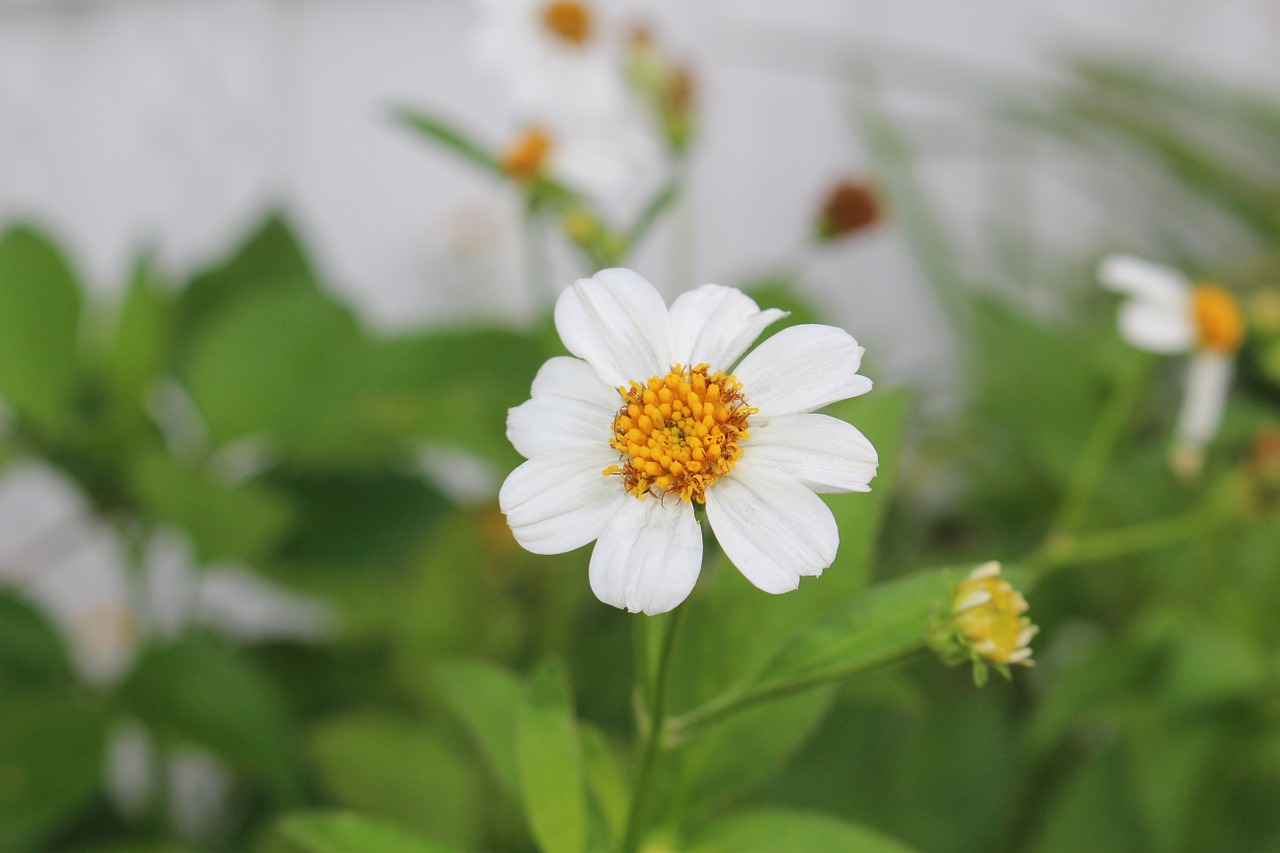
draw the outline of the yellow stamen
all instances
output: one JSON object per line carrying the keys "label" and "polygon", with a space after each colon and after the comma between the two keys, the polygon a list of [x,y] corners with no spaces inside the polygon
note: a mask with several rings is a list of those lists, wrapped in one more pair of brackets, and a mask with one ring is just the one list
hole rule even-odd
{"label": "yellow stamen", "polygon": [[624,401],[614,420],[610,444],[622,454],[621,464],[605,469],[605,475],[622,475],[625,490],[637,497],[678,495],[682,501],[705,503],[705,490],[721,477],[728,474],[743,453],[740,443],[748,438],[748,416],[758,411],[745,403],[738,379],[721,371],[710,375],[708,364],[687,368],[677,364],[663,377],[657,376],[619,388]]}
{"label": "yellow stamen", "polygon": [[974,570],[959,586],[953,599],[952,609],[955,628],[968,644],[983,657],[997,664],[1031,664],[1030,640],[1038,630],[1025,615],[1028,605],[1024,597],[999,575],[999,566],[995,563],[987,563]]}
{"label": "yellow stamen", "polygon": [[1229,291],[1217,285],[1198,285],[1193,290],[1193,309],[1198,335],[1198,347],[1231,354],[1239,350],[1244,334],[1244,320],[1237,301]]}
{"label": "yellow stamen", "polygon": [[584,4],[567,0],[560,2],[553,2],[544,8],[542,17],[545,25],[559,39],[576,46],[586,43],[592,35],[592,20],[591,13]]}
{"label": "yellow stamen", "polygon": [[553,146],[553,140],[545,130],[535,125],[528,128],[520,134],[508,145],[501,159],[502,168],[515,179],[525,181],[531,180],[541,175],[545,169]]}

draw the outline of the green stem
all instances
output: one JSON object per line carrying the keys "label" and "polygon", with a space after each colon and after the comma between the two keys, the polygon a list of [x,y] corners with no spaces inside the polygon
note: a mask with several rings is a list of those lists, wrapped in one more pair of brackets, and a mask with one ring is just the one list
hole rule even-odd
{"label": "green stem", "polygon": [[1097,533],[1080,536],[1061,534],[1047,541],[1042,548],[1021,562],[1044,573],[1066,565],[1110,559],[1178,544],[1228,526],[1231,520],[1227,517],[1198,510],[1153,521],[1135,524]]}
{"label": "green stem", "polygon": [[1099,417],[1077,464],[1074,477],[1068,484],[1062,503],[1046,537],[1047,544],[1066,535],[1082,523],[1097,488],[1106,472],[1107,464],[1111,456],[1150,373],[1152,361],[1141,357],[1121,380]]}
{"label": "green stem", "polygon": [[524,257],[528,286],[536,302],[540,305],[548,306],[553,304],[556,296],[551,279],[550,260],[542,206],[537,197],[531,194],[527,199],[524,214]]}
{"label": "green stem", "polygon": [[637,853],[645,826],[644,816],[653,786],[659,756],[663,748],[666,727],[668,678],[675,642],[684,608],[679,606],[668,620],[656,671],[649,673],[647,632],[652,621],[646,617],[642,623],[647,634],[639,638],[639,663],[637,678],[644,698],[640,728],[644,738],[639,769],[628,814],[622,853]]}

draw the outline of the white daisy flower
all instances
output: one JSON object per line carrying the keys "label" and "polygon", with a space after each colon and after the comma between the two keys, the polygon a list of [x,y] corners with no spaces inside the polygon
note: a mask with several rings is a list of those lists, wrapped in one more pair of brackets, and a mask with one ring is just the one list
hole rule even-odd
{"label": "white daisy flower", "polygon": [[1103,259],[1097,274],[1102,285],[1127,297],[1120,307],[1118,318],[1120,335],[1134,347],[1158,354],[1189,354],[1184,397],[1177,424],[1174,463],[1179,473],[1190,476],[1198,472],[1202,464],[1203,450],[1220,426],[1233,371],[1235,355],[1244,340],[1244,318],[1232,293],[1217,285],[1192,283],[1180,271],[1127,254],[1113,254]]}
{"label": "white daisy flower", "polygon": [[498,499],[519,544],[537,554],[563,553],[596,541],[589,569],[591,588],[602,601],[633,612],[663,613],[683,602],[695,585],[702,563],[702,534],[693,504],[705,504],[707,520],[729,559],[757,588],[776,594],[796,589],[802,576],[818,576],[835,558],[839,537],[834,517],[816,493],[868,491],[879,460],[870,442],[852,425],[814,411],[826,405],[870,391],[871,381],[857,373],[864,350],[848,333],[830,326],[804,325],[785,329],[742,357],[762,331],[786,312],[761,309],[737,289],[708,284],[680,296],[668,309],[655,289],[636,272],[612,268],[576,282],[562,293],[555,308],[556,330],[573,357],[552,357],[533,380],[532,399],[509,412],[507,434],[526,461],[506,479]]}
{"label": "white daisy flower", "polygon": [[504,170],[514,178],[525,181],[548,176],[595,200],[611,199],[658,173],[662,154],[653,139],[633,124],[619,121],[590,124],[549,126],[546,122],[531,124],[518,133],[502,151],[499,159]]}
{"label": "white daisy flower", "polygon": [[627,92],[616,51],[596,4],[571,0],[478,0],[483,18],[477,41],[479,59],[505,79],[518,113],[539,118],[571,116],[577,119],[615,114],[625,106]]}

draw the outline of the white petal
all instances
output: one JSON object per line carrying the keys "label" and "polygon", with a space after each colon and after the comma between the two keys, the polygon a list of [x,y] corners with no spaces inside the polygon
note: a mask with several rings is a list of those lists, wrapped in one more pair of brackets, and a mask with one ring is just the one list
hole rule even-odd
{"label": "white petal", "polygon": [[737,289],[713,284],[708,284],[683,294],[675,300],[670,309],[674,348],[672,361],[688,366],[706,363],[713,370],[728,370],[750,346],[767,326],[789,314],[776,308],[761,312],[755,301]]}
{"label": "white petal", "polygon": [[707,492],[707,518],[726,555],[751,583],[767,592],[777,594],[797,589],[800,576],[818,576],[835,559],[839,538],[833,515],[819,497],[795,480],[740,462],[729,475],[718,480]]}
{"label": "white petal", "polygon": [[508,476],[499,493],[499,503],[517,541],[530,552],[541,554],[555,554],[574,550],[597,538],[602,528],[626,499],[636,500],[626,494],[618,477],[604,476],[602,471],[617,460],[617,453],[606,446],[604,452],[575,449],[543,453],[523,463]]}
{"label": "white petal", "polygon": [[857,373],[864,350],[849,334],[835,327],[822,325],[799,325],[782,330],[748,354],[733,372],[742,383],[744,397],[763,417],[811,411],[833,402],[866,393],[872,386],[871,380]]}
{"label": "white petal", "polygon": [[1229,356],[1215,351],[1198,351],[1188,360],[1185,392],[1176,430],[1177,436],[1180,443],[1203,447],[1214,437],[1221,423],[1233,371],[1233,359]]}
{"label": "white petal", "polygon": [[1190,304],[1184,304],[1174,307],[1130,298],[1121,305],[1118,314],[1118,326],[1121,337],[1132,346],[1147,351],[1162,354],[1176,354],[1186,352],[1192,348],[1196,334],[1192,319]]}
{"label": "white petal", "polygon": [[836,418],[818,414],[796,414],[763,419],[751,418],[749,438],[743,444],[744,455],[742,461],[754,466],[763,466],[799,481],[811,490],[822,493],[870,491],[869,483],[876,473],[878,458],[876,450],[861,432],[851,425]]}
{"label": "white petal", "polygon": [[685,600],[695,585],[700,572],[702,556],[702,535],[691,505],[670,497],[664,502],[652,498],[638,499],[628,496],[627,502],[607,521],[592,554],[589,571],[592,590],[601,601],[626,610],[653,615],[669,611]]}
{"label": "white petal", "polygon": [[547,451],[573,447],[585,449],[607,447],[612,421],[620,405],[621,399],[617,392],[599,380],[586,362],[571,357],[557,357],[546,362],[535,377],[532,388],[532,399],[508,411],[507,436],[517,451],[527,458]]}
{"label": "white petal", "polygon": [[1100,263],[1097,272],[1098,279],[1103,286],[1111,290],[1129,295],[1143,301],[1171,305],[1185,299],[1189,290],[1189,282],[1180,271],[1130,254],[1116,253],[1104,257]]}
{"label": "white petal", "polygon": [[604,270],[589,279],[580,279],[561,293],[555,308],[555,324],[561,339],[568,350],[587,361],[601,381],[610,386],[617,387],[633,380],[643,381],[655,375],[665,375],[670,366],[671,336],[667,309],[660,295],[646,280],[632,271],[621,268]]}

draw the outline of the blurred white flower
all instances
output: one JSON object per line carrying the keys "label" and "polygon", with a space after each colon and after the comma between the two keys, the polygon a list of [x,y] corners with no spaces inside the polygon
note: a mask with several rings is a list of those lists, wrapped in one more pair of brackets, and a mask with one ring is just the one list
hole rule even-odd
{"label": "blurred white flower", "polygon": [[503,168],[518,181],[548,176],[597,201],[616,198],[635,186],[648,184],[657,172],[662,154],[653,137],[627,118],[620,116],[617,120],[552,126],[546,123],[532,124],[522,130],[509,142],[501,157]]}
{"label": "blurred white flower", "polygon": [[702,534],[693,504],[705,504],[707,520],[729,559],[754,585],[772,594],[794,590],[802,576],[818,576],[834,559],[840,537],[832,514],[815,493],[868,491],[878,463],[875,449],[855,427],[814,410],[870,390],[872,381],[857,373],[864,349],[846,332],[830,326],[804,325],[785,329],[742,357],[762,331],[786,312],[761,309],[737,289],[708,284],[680,296],[668,309],[654,287],[631,270],[610,269],[576,282],[562,293],[555,308],[556,328],[573,357],[553,357],[537,373],[530,400],[509,412],[507,437],[527,460],[506,479],[498,499],[519,544],[541,555],[567,552],[597,539],[590,563],[590,584],[601,601],[635,612],[662,613],[684,601],[697,581],[702,561]]}
{"label": "blurred white flower", "polygon": [[1102,285],[1127,297],[1118,309],[1119,334],[1134,347],[1158,354],[1189,354],[1184,396],[1175,431],[1174,468],[1181,476],[1195,476],[1203,465],[1203,450],[1220,426],[1233,371],[1235,355],[1244,340],[1244,320],[1236,299],[1224,288],[1209,284],[1194,284],[1175,269],[1126,254],[1113,254],[1103,258],[1097,273]]}
{"label": "blurred white flower", "polygon": [[576,120],[611,115],[624,109],[628,95],[607,21],[600,16],[594,3],[569,0],[477,0],[483,16],[477,42],[480,61],[504,78],[518,115],[542,120],[568,118]]}

